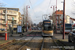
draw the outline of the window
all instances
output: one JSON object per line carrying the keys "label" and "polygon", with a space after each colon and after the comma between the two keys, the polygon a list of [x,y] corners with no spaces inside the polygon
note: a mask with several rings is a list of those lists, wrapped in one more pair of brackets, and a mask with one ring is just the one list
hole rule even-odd
{"label": "window", "polygon": [[58,17],[57,15],[57,19],[58,21]]}
{"label": "window", "polygon": [[44,23],[44,30],[52,30],[52,27],[50,23]]}
{"label": "window", "polygon": [[16,24],[16,21],[14,21],[14,24]]}
{"label": "window", "polygon": [[4,13],[7,11],[3,10]]}
{"label": "window", "polygon": [[59,22],[62,23],[62,21]]}

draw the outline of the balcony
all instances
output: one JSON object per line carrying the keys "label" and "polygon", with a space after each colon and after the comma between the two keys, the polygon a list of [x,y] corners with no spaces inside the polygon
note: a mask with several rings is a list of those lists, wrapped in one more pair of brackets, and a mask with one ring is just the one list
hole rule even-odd
{"label": "balcony", "polygon": [[7,24],[4,22],[0,22],[0,24]]}
{"label": "balcony", "polygon": [[[17,16],[17,14],[11,13],[7,13],[7,15],[12,15]],[[2,14],[6,15],[5,14],[4,11]]]}
{"label": "balcony", "polygon": [[0,19],[6,19],[4,17],[0,17]]}
{"label": "balcony", "polygon": [[18,25],[15,21],[13,25]]}
{"label": "balcony", "polygon": [[[13,19],[8,17],[8,20],[12,20]],[[17,20],[15,17],[14,20]]]}

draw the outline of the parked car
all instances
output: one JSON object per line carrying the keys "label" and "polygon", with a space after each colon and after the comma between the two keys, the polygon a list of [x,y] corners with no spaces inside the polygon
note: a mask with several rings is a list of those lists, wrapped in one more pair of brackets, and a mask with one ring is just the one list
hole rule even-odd
{"label": "parked car", "polygon": [[74,26],[68,36],[68,42],[75,42],[75,29]]}

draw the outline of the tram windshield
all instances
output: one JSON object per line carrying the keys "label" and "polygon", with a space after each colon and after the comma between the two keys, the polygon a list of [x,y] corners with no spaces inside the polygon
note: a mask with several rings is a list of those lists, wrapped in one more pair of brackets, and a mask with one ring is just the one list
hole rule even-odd
{"label": "tram windshield", "polygon": [[44,30],[52,30],[52,26],[51,23],[44,23]]}
{"label": "tram windshield", "polygon": [[65,30],[71,30],[72,27],[71,24],[65,24]]}

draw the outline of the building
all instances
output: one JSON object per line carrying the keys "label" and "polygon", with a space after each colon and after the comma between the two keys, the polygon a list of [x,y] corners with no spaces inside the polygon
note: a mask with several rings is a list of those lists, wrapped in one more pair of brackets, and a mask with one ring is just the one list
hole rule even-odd
{"label": "building", "polygon": [[73,23],[75,23],[75,19],[70,17],[70,21],[71,25]]}
{"label": "building", "polygon": [[5,29],[6,27],[6,19],[5,21],[6,17],[5,14],[7,14],[8,26],[7,29],[9,29],[9,25],[13,26],[12,25],[12,17],[14,21],[13,28],[16,28],[19,23],[19,19],[20,15],[19,8],[7,8],[7,13],[6,12],[6,8],[4,7],[0,7],[0,29]]}
{"label": "building", "polygon": [[[60,26],[61,22],[62,24],[61,16],[63,13],[63,11],[62,10],[59,10],[55,11],[52,15],[51,20],[52,18],[54,25],[53,24],[54,28],[56,26],[56,22],[57,22],[57,27]],[[57,20],[58,21],[56,21],[56,20]]]}
{"label": "building", "polygon": [[[69,15],[65,15],[65,23],[70,23],[70,16]],[[61,21],[61,25],[63,21],[63,15],[60,16]]]}
{"label": "building", "polygon": [[[63,25],[63,10],[58,10],[53,14],[52,18],[53,17],[52,19],[54,24],[54,26],[56,26],[56,22],[57,22],[57,28],[59,25],[59,28],[62,23]],[[65,23],[70,23],[70,16],[69,15],[65,15]],[[58,21],[56,21],[56,20],[57,20]]]}

